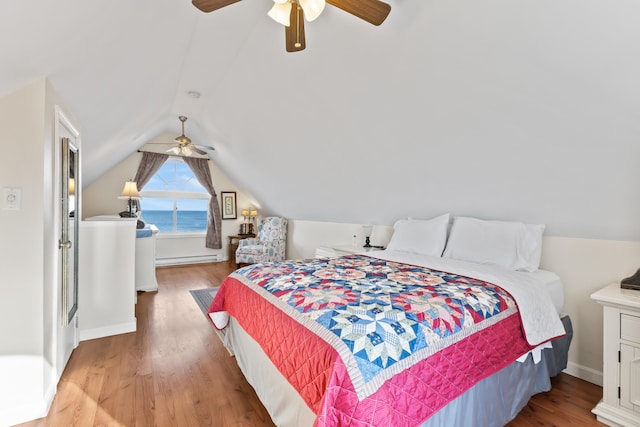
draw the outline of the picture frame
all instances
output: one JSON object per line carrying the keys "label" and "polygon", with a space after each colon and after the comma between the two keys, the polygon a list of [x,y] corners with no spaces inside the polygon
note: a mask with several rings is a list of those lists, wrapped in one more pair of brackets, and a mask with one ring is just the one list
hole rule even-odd
{"label": "picture frame", "polygon": [[221,194],[222,220],[232,219],[237,219],[236,191],[222,191]]}

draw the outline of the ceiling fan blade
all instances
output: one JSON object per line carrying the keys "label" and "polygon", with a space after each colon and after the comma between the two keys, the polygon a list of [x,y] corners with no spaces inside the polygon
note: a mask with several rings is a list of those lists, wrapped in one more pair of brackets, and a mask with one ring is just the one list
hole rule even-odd
{"label": "ceiling fan blade", "polygon": [[196,144],[198,145],[194,145],[198,148],[206,150],[215,151],[214,147],[210,146],[203,145],[199,144]]}
{"label": "ceiling fan blade", "polygon": [[389,14],[391,9],[391,5],[378,0],[326,0],[326,2],[366,21],[377,26],[383,23]]}
{"label": "ceiling fan blade", "polygon": [[295,52],[304,50],[306,46],[304,28],[303,10],[297,2],[292,4],[290,16],[290,25],[285,28],[286,50],[288,52]]}
{"label": "ceiling fan blade", "polygon": [[195,147],[191,147],[192,150],[197,153],[201,155],[206,155],[208,154],[204,151],[194,146]]}
{"label": "ceiling fan blade", "polygon": [[192,0],[192,4],[197,8],[203,12],[208,13],[217,10],[241,0]]}

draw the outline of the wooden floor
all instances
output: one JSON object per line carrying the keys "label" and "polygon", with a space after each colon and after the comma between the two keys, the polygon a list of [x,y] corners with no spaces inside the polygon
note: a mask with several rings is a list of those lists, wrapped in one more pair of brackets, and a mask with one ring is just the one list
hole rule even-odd
{"label": "wooden floor", "polygon": [[[58,386],[58,391],[47,417],[20,425],[25,427],[48,426],[218,426],[222,427],[251,426],[273,426],[269,416],[242,375],[234,359],[229,355],[188,291],[217,286],[232,269],[226,262],[187,266],[158,268],[159,292],[138,294],[136,310],[138,332],[81,342],[74,352]],[[535,396],[509,426],[601,426],[590,411],[601,398],[602,388],[562,373],[553,380],[553,391]]]}

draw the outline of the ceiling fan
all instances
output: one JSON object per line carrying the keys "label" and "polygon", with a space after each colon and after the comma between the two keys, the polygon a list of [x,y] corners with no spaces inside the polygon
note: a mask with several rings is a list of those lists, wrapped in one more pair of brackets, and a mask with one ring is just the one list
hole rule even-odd
{"label": "ceiling fan", "polygon": [[[285,26],[286,51],[293,52],[304,50],[306,45],[304,31],[304,17],[310,23],[322,13],[326,2],[376,26],[384,22],[391,9],[390,5],[379,0],[274,0],[274,5],[268,13],[271,18]],[[203,12],[208,13],[232,4],[241,0],[192,0],[193,5]]]}
{"label": "ceiling fan", "polygon": [[181,135],[175,138],[173,144],[175,146],[165,151],[178,155],[187,156],[191,156],[193,152],[197,153],[201,155],[207,155],[207,152],[203,151],[203,149],[212,150],[213,152],[214,148],[210,146],[198,145],[194,144],[191,139],[185,136],[184,127],[187,117],[183,116],[178,117],[181,122],[182,127],[182,131]]}

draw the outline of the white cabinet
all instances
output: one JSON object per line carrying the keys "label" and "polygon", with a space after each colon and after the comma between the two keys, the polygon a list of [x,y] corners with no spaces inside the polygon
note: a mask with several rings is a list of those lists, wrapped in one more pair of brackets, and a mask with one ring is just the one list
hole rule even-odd
{"label": "white cabinet", "polygon": [[[159,230],[154,224],[148,224],[145,229],[135,229],[135,291],[157,291],[158,287],[155,270],[156,256],[156,237]],[[86,221],[111,221],[130,222],[137,226],[137,218],[122,218],[117,215],[100,215],[86,218]]]}
{"label": "white cabinet", "polygon": [[81,341],[135,331],[136,327],[135,308],[135,257],[136,225],[135,221],[93,220],[80,222],[78,305],[78,324]]}
{"label": "white cabinet", "polygon": [[619,284],[614,283],[591,295],[591,298],[603,305],[604,338],[603,359],[603,398],[593,410],[599,421],[610,426],[640,426],[640,292],[621,289]]}

